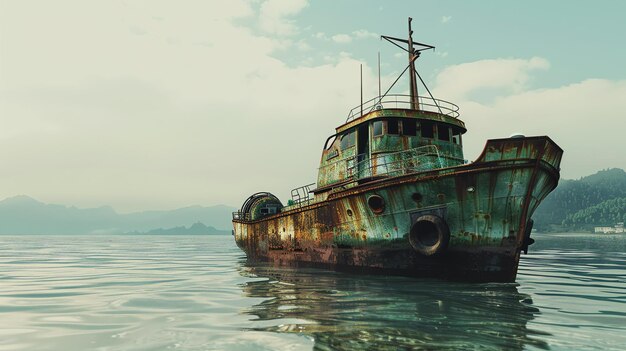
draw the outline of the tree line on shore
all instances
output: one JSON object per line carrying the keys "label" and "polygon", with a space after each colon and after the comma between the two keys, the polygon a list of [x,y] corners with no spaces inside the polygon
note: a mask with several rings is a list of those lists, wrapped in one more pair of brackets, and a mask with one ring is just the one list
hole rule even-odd
{"label": "tree line on shore", "polygon": [[612,226],[617,223],[626,221],[626,173],[623,169],[613,168],[600,171],[595,174],[575,180],[562,180],[557,188],[546,198],[533,215],[535,222],[535,228],[541,231],[579,230],[586,231],[593,230],[593,226]]}

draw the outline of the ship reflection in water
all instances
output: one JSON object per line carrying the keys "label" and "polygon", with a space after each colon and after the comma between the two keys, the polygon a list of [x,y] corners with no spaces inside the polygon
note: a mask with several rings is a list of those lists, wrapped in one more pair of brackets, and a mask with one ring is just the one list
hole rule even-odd
{"label": "ship reflection in water", "polygon": [[551,334],[527,328],[527,323],[540,313],[533,303],[529,295],[517,292],[517,284],[467,284],[430,280],[420,280],[398,277],[367,276],[351,275],[312,269],[277,268],[264,265],[243,263],[240,272],[243,276],[263,279],[244,283],[242,289],[248,297],[266,299],[244,312],[255,317],[258,326],[253,330],[286,333],[297,333],[313,338],[316,350],[343,350],[366,349],[386,350],[407,349],[465,349],[471,348],[519,350],[529,347],[549,349],[548,344],[540,338]]}

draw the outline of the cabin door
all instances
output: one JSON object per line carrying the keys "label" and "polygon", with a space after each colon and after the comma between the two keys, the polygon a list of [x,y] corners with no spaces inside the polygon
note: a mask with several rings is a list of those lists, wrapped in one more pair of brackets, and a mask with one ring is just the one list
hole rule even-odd
{"label": "cabin door", "polygon": [[369,164],[370,160],[369,153],[370,153],[369,146],[369,126],[367,122],[358,127],[357,138],[357,178],[362,178],[370,176],[368,173],[371,169]]}

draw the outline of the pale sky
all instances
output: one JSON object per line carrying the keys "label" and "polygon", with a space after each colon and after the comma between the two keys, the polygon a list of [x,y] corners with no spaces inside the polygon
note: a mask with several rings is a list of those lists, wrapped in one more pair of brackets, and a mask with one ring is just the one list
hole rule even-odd
{"label": "pale sky", "polygon": [[[0,199],[24,193],[45,202],[89,207],[110,205],[120,212],[202,205],[226,204],[238,207],[254,191],[271,191],[286,203],[291,189],[315,181],[323,142],[359,102],[359,65],[363,63],[366,100],[377,95],[377,52],[381,51],[383,90],[405,66],[406,56],[389,43],[379,41],[379,34],[406,37],[407,16],[414,17],[414,39],[438,47],[434,52],[425,52],[416,65],[436,97],[456,103],[469,130],[464,137],[466,159],[475,160],[488,138],[506,137],[515,132],[530,135],[550,135],[565,151],[562,167],[562,178],[578,178],[608,167],[626,168],[625,148],[626,106],[626,1],[540,1],[329,1],[286,0],[170,1],[0,1]],[[408,91],[402,81],[394,93]]]}

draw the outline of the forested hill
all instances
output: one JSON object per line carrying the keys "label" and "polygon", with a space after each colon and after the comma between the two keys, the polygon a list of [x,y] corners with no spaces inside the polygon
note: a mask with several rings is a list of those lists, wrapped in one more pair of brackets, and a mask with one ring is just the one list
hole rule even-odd
{"label": "forested hill", "polygon": [[589,230],[594,226],[607,225],[612,226],[617,222],[622,222],[626,220],[626,173],[623,169],[614,168],[600,171],[595,174],[576,180],[561,180],[558,187],[543,201],[533,216],[536,228],[541,231],[559,230],[563,229],[570,230]]}
{"label": "forested hill", "polygon": [[[84,209],[68,206],[53,204],[47,204],[24,195],[8,198],[0,201],[0,235],[7,234],[12,235],[31,234],[120,234],[132,232],[145,233],[157,228],[174,228],[173,232],[181,229],[177,234],[196,234],[200,232],[214,234],[229,234],[232,227],[231,214],[236,208],[220,205],[207,207],[203,206],[191,206],[173,210],[135,212],[127,214],[119,214],[110,207],[88,208]],[[207,223],[207,228],[194,227],[187,230],[186,226],[197,222]]]}

